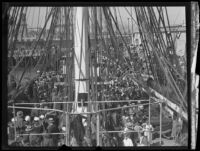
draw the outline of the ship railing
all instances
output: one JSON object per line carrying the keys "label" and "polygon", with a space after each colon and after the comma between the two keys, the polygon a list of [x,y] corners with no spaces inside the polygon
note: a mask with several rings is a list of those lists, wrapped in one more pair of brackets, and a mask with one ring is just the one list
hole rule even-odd
{"label": "ship railing", "polygon": [[[111,132],[122,133],[124,132],[124,130],[118,131],[106,131],[100,130],[100,115],[102,112],[118,110],[127,109],[133,107],[140,106],[149,105],[149,123],[151,119],[150,118],[151,115],[150,110],[151,110],[150,107],[151,104],[159,104],[160,106],[160,145],[162,141],[162,104],[163,102],[158,100],[158,99],[152,97],[146,100],[113,100],[99,101],[95,101],[98,109],[98,105],[104,103],[117,103],[122,102],[120,103],[129,102],[140,102],[137,104],[130,104],[127,106],[113,108],[105,109],[100,109],[95,111],[89,112],[69,112],[61,110],[55,109],[36,108],[34,107],[26,107],[14,106],[17,105],[23,105],[48,104],[74,104],[76,103],[71,101],[67,102],[51,102],[33,103],[16,103],[11,106],[8,106],[8,108],[12,108],[13,110],[14,116],[15,118],[15,109],[21,109],[46,110],[53,112],[58,112],[66,114],[66,118],[69,118],[70,115],[78,115],[95,114],[96,116],[96,134],[97,146],[101,146],[100,136],[101,134],[106,132],[111,133]],[[69,145],[69,140],[66,139],[66,145]],[[95,102],[87,101],[83,103],[93,103]],[[44,133],[40,134],[32,134],[35,135],[44,135]],[[69,135],[69,131],[67,132],[66,130],[67,134],[65,136]],[[15,140],[17,136],[15,132]],[[54,133],[57,134],[64,134],[62,133]],[[144,103],[142,102],[147,102],[148,100],[148,103]],[[77,103],[81,103],[83,102],[79,102]],[[67,129],[68,129],[67,125],[66,128]],[[21,134],[19,135],[23,135],[25,134]],[[135,132],[137,132],[136,130]]]}

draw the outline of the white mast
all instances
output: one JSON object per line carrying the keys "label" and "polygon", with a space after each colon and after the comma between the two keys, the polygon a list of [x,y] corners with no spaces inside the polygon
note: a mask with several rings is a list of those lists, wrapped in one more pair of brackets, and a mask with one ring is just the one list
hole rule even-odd
{"label": "white mast", "polygon": [[88,29],[89,23],[89,15],[88,8],[86,7],[77,7],[76,9],[75,18],[74,39],[74,43],[75,49],[74,58],[75,78],[75,112],[77,109],[78,95],[82,93],[82,94],[87,95],[89,91],[89,58],[88,41],[88,37],[89,27]]}

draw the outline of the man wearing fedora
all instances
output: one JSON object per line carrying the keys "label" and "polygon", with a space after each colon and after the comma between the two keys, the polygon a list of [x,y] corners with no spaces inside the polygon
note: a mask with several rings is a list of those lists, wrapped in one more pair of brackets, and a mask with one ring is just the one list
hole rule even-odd
{"label": "man wearing fedora", "polygon": [[58,144],[58,135],[53,134],[53,135],[50,133],[58,133],[59,131],[54,122],[54,118],[50,116],[48,120],[47,132],[44,138],[44,140],[43,145],[46,146],[57,146]]}
{"label": "man wearing fedora", "polygon": [[[39,121],[39,117],[34,117],[33,126],[33,128],[31,132],[30,136],[30,145],[36,147],[34,146],[38,147],[41,146],[42,136],[43,135],[36,135],[35,134],[41,134],[43,132],[43,128]],[[34,134],[34,135],[31,135],[32,134]]]}

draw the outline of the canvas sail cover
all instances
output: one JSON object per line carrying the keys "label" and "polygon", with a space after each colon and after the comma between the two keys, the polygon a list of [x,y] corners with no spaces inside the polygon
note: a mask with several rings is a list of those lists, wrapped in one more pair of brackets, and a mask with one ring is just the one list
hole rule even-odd
{"label": "canvas sail cover", "polygon": [[75,13],[75,18],[74,27],[75,25],[74,32],[74,37],[75,53],[74,58],[75,76],[75,102],[79,101],[78,100],[78,95],[81,93],[88,93],[89,89],[89,56],[88,43],[89,19],[88,15],[89,16],[88,8],[86,7],[77,7]]}

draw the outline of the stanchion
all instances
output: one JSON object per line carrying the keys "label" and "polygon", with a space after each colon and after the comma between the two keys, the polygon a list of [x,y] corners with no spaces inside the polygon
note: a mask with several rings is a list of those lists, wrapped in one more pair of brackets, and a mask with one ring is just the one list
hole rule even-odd
{"label": "stanchion", "polygon": [[65,112],[66,118],[66,141],[65,139],[66,143],[66,146],[69,146],[70,145],[69,140],[70,136],[69,138],[70,128],[70,122],[69,113]]}
{"label": "stanchion", "polygon": [[13,112],[14,124],[14,135],[15,137],[14,138],[16,142],[16,122],[15,115],[15,111],[14,102],[13,104]]}
{"label": "stanchion", "polygon": [[162,145],[162,103],[160,103],[160,145]]}
{"label": "stanchion", "polygon": [[99,118],[99,114],[101,113],[97,113],[97,125],[96,123],[97,128],[96,135],[97,139],[96,137],[97,142],[97,146],[100,146],[100,142],[99,135],[100,127],[99,123],[100,125]]}
{"label": "stanchion", "polygon": [[151,124],[150,119],[151,121],[151,105],[150,100],[152,99],[149,99],[149,126]]}
{"label": "stanchion", "polygon": [[[149,97],[149,122],[146,124],[149,124],[149,129],[151,124],[150,120],[151,118],[150,119],[151,114],[150,109],[151,111],[150,104],[151,106],[150,101],[151,99]],[[149,133],[148,131],[148,136],[149,136],[148,139],[148,146],[150,146],[150,136],[149,135],[151,135],[151,130]]]}

